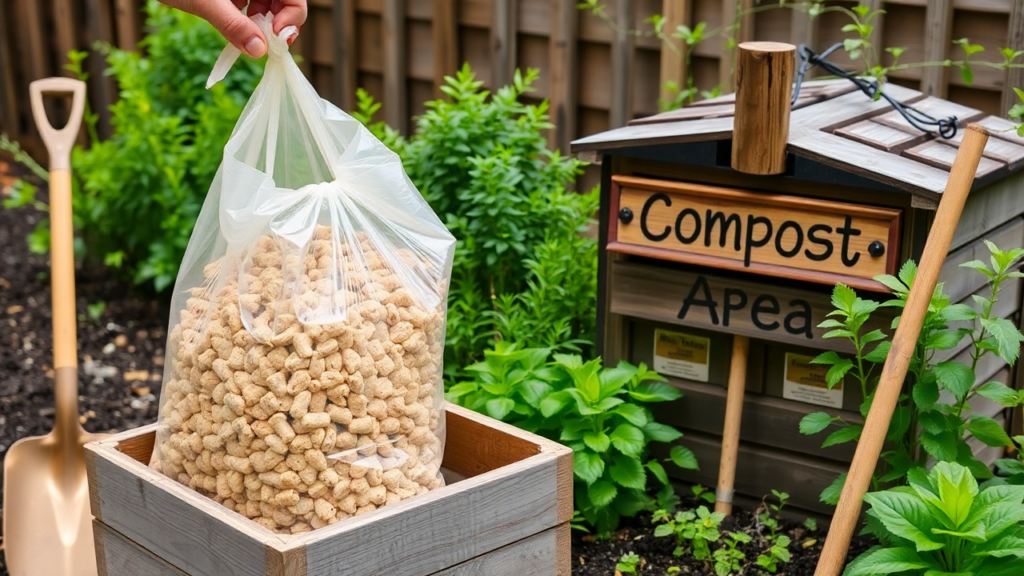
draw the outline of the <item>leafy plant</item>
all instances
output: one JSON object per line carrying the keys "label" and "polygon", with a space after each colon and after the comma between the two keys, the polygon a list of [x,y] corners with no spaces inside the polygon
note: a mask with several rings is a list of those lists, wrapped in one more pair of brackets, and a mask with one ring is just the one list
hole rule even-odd
{"label": "leafy plant", "polygon": [[[886,437],[894,447],[881,455],[890,470],[874,479],[875,488],[882,482],[902,483],[908,469],[924,464],[929,455],[937,461],[954,461],[968,467],[978,480],[991,477],[991,471],[974,457],[964,437],[971,435],[989,446],[1012,447],[1012,443],[1002,427],[990,418],[976,414],[966,417],[975,394],[1015,406],[1018,394],[1001,383],[991,382],[976,386],[976,367],[985,354],[994,353],[1011,365],[1017,360],[1024,337],[1011,321],[993,315],[993,307],[1008,280],[1024,276],[1016,270],[1024,254],[1022,249],[1003,251],[990,242],[985,242],[991,254],[988,264],[979,260],[961,265],[985,275],[989,289],[988,296],[973,295],[975,306],[951,303],[939,285],[933,294],[908,374],[909,393],[901,396]],[[898,276],[880,276],[875,279],[894,291],[894,299],[881,304],[859,298],[851,289],[838,284],[833,294],[834,310],[820,326],[834,329],[824,337],[848,339],[856,350],[852,359],[833,352],[822,353],[813,361],[830,366],[826,382],[831,388],[847,377],[858,382],[865,400],[860,413],[866,417],[877,383],[876,368],[883,364],[889,350],[887,336],[879,330],[860,333],[872,314],[881,306],[903,308],[917,272],[914,262],[906,262]],[[800,426],[802,434],[815,434],[839,424],[823,443],[824,447],[859,439],[861,427],[844,422],[841,418],[818,412],[803,417]],[[957,348],[965,337],[971,341],[971,365],[951,360],[937,362],[935,352]],[[822,497],[823,501],[834,503],[844,480],[841,476]],[[951,403],[941,401],[940,390],[947,390],[953,399]],[[920,426],[921,434],[907,434]],[[950,327],[958,323],[972,323],[968,326]],[[899,321],[898,316],[892,326],[894,330]]]}
{"label": "leafy plant", "polygon": [[544,132],[553,128],[549,120],[547,103],[527,104],[520,101],[533,90],[538,71],[516,72],[513,83],[492,93],[484,89],[467,64],[442,89],[448,98],[427,103],[427,112],[417,120],[416,133],[405,141],[371,118],[380,107],[363,92],[356,116],[401,155],[408,174],[458,240],[452,273],[445,364],[450,378],[462,367],[479,361],[495,338],[513,341],[527,347],[549,347],[589,354],[593,349],[596,315],[597,245],[584,234],[598,208],[597,192],[575,193],[566,188],[582,170],[582,163],[548,149]]}
{"label": "leafy plant", "polygon": [[[1015,458],[1004,458],[996,460],[995,465],[999,475],[989,480],[985,485],[999,485],[1003,484],[1020,485],[1024,485],[1024,436],[1013,436],[1012,441],[1014,448]],[[1018,398],[1024,398],[1024,391],[1018,391]]]}
{"label": "leafy plant", "polygon": [[749,543],[752,539],[749,535],[743,532],[729,532],[722,540],[723,545],[716,549],[712,554],[716,576],[728,576],[734,573],[738,573],[742,570],[745,557],[744,551],[738,549],[739,545]]}
{"label": "leafy plant", "polygon": [[689,551],[696,560],[706,560],[712,557],[709,543],[718,542],[721,537],[719,527],[726,514],[716,512],[712,513],[704,506],[700,506],[695,511],[689,510],[677,512],[673,515],[663,510],[656,511],[653,517],[654,521],[659,523],[654,532],[656,537],[675,536],[677,546],[673,552],[674,556],[681,556]]}
{"label": "leafy plant", "polygon": [[624,574],[638,574],[638,569],[641,565],[641,558],[636,554],[631,552],[622,556],[616,565],[615,569]]}
{"label": "leafy plant", "polygon": [[[671,443],[683,436],[673,427],[656,422],[647,404],[679,399],[683,394],[643,364],[636,366],[623,362],[614,368],[602,368],[600,358],[586,362],[576,355],[554,354],[548,363],[551,349],[521,348],[516,344],[498,340],[494,349],[485,352],[485,360],[466,368],[472,379],[451,386],[445,396],[448,400],[566,444],[574,449],[575,503],[583,518],[603,537],[614,530],[622,516],[632,516],[655,505],[647,492],[650,476],[660,484],[658,499],[662,506],[675,504],[675,496],[663,464],[647,454],[650,442]],[[679,444],[670,449],[670,461],[683,468],[698,468],[696,459],[691,451]]]}
{"label": "leafy plant", "polygon": [[863,576],[891,573],[927,576],[978,574],[989,576],[1015,576],[1024,572],[1024,486],[998,486],[980,490],[968,467],[952,462],[939,462],[929,473],[916,467],[907,474],[909,486],[867,494],[864,499],[870,505],[868,529],[882,542],[852,561],[844,572],[844,576]]}
{"label": "leafy plant", "polygon": [[791,555],[788,548],[790,544],[790,538],[785,535],[779,535],[770,541],[771,545],[767,554],[763,554],[759,555],[756,561],[758,565],[773,574],[778,571],[780,563],[786,563],[790,561]]}
{"label": "leafy plant", "polygon": [[790,554],[788,547],[791,539],[785,535],[778,535],[778,529],[782,511],[790,497],[788,493],[772,489],[771,493],[778,500],[778,504],[772,503],[766,501],[762,503],[763,512],[758,514],[758,520],[769,532],[763,536],[770,545],[768,553],[759,555],[756,561],[758,565],[772,573],[777,572],[779,563],[789,562]]}
{"label": "leafy plant", "polygon": [[700,485],[692,485],[691,490],[694,496],[705,501],[706,502],[712,504],[716,503],[716,499],[714,491],[708,489]]}

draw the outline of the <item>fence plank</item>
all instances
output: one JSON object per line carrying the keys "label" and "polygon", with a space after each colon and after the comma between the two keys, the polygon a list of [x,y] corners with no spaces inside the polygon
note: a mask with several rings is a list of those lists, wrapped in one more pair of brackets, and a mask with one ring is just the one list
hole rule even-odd
{"label": "fence plank", "polygon": [[570,141],[576,136],[577,112],[577,40],[579,16],[576,6],[578,0],[555,0],[557,4],[553,11],[554,19],[550,43],[550,56],[551,84],[549,88],[551,117],[555,126],[549,137],[550,145],[567,153]]}
{"label": "fence plank", "polygon": [[[924,41],[925,55],[925,61],[936,62],[943,61],[948,51],[952,29],[953,5],[952,0],[933,0],[928,3],[926,10],[926,24]],[[921,92],[927,94],[945,98],[947,93],[946,68],[937,66],[933,66],[922,69],[921,86]]]}
{"label": "fence plank", "polygon": [[454,75],[458,68],[458,31],[457,12],[455,4],[456,0],[433,0],[432,25],[433,61],[433,81],[435,97],[440,98],[444,96],[441,87],[445,85],[445,75]]}
{"label": "fence plank", "polygon": [[635,28],[635,9],[633,0],[616,0],[614,17],[619,27],[615,32],[613,39],[611,51],[611,60],[612,76],[610,89],[611,93],[611,108],[609,112],[609,128],[615,128],[623,126],[631,119],[632,103],[632,73],[634,52],[634,36],[627,32]]}
{"label": "fence plank", "polygon": [[666,84],[670,82],[675,84],[681,91],[687,87],[687,74],[685,52],[687,47],[683,39],[672,37],[672,33],[681,25],[686,25],[690,22],[691,0],[663,0],[662,14],[665,19],[664,24],[664,32],[667,42],[674,46],[676,51],[663,46],[661,50],[660,73],[660,98],[667,102],[671,102],[675,94],[666,88]]}
{"label": "fence plank", "polygon": [[[884,13],[879,13],[870,21],[873,28],[869,40],[873,54],[873,61],[878,64],[884,55],[883,50],[883,43]],[[869,7],[870,14],[883,9],[884,0],[860,0],[859,4]]]}
{"label": "fence plank", "polygon": [[408,131],[407,126],[408,115],[407,96],[406,38],[405,29],[405,0],[384,0],[383,16],[384,90],[384,101],[385,119],[388,124],[405,135]]}
{"label": "fence plank", "polygon": [[54,28],[54,42],[58,52],[56,60],[59,68],[58,74],[70,75],[70,72],[64,71],[63,67],[67,62],[67,54],[72,50],[77,48],[78,40],[74,23],[74,12],[72,0],[53,0],[52,4]]}
{"label": "fence plank", "polygon": [[802,44],[806,45],[817,52],[820,48],[816,46],[817,28],[816,23],[812,20],[808,11],[804,9],[794,8],[792,11],[790,20],[791,24],[790,39],[791,43],[798,46]]}
{"label": "fence plank", "polygon": [[333,63],[334,67],[333,74],[334,96],[335,102],[342,108],[348,111],[355,110],[355,96],[357,81],[355,14],[356,0],[333,0],[332,18],[334,27]]}
{"label": "fence plank", "polygon": [[[1017,1],[1013,3],[1009,18],[1007,42],[1009,47],[1015,50],[1024,50],[1024,2]],[[1005,84],[1003,88],[1001,111],[1004,116],[1010,108],[1019,101],[1013,87],[1024,88],[1024,68],[1011,68],[1006,70]],[[1018,62],[1022,61],[1019,57]]]}
{"label": "fence plank", "polygon": [[18,138],[20,129],[19,112],[15,102],[13,60],[10,53],[9,30],[10,26],[8,22],[5,6],[0,6],[0,129],[13,138]]}
{"label": "fence plank", "polygon": [[[739,26],[723,36],[723,44],[719,64],[719,82],[723,93],[731,93],[734,87],[733,68],[736,44],[754,39],[754,23],[753,0],[724,0],[722,4],[722,26],[727,28],[733,25]],[[733,47],[728,46],[731,38]]]}
{"label": "fence plank", "polygon": [[493,64],[493,85],[495,89],[511,82],[515,68],[516,56],[516,38],[517,34],[516,17],[518,11],[515,5],[515,0],[493,0],[491,32],[491,40]]}
{"label": "fence plank", "polygon": [[[27,81],[31,81],[43,78],[49,74],[46,64],[46,54],[40,9],[40,5],[36,2],[20,2],[16,4],[20,10],[20,27],[26,43],[23,53],[24,63],[23,72]],[[24,91],[27,96],[27,85]]]}
{"label": "fence plank", "polygon": [[[106,138],[111,134],[109,106],[113,104],[116,94],[113,77],[104,74],[107,64],[105,58],[96,51],[89,56],[90,82],[92,90],[91,101],[93,109],[99,116],[97,130],[101,138]],[[112,24],[111,5],[109,0],[85,0],[85,9],[90,38],[90,44],[97,41],[110,43],[114,42]]]}
{"label": "fence plank", "polygon": [[120,48],[127,49],[134,49],[140,39],[140,21],[142,17],[140,7],[135,0],[115,0],[115,14],[117,33],[117,44]]}

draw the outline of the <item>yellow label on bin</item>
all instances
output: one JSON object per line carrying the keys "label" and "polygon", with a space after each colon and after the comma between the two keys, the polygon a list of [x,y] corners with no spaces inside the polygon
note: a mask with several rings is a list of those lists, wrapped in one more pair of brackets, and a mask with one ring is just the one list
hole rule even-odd
{"label": "yellow label on bin", "polygon": [[826,378],[829,369],[829,365],[812,364],[813,357],[792,353],[786,353],[785,358],[786,362],[783,392],[784,398],[812,404],[837,408],[842,408],[843,398],[843,382],[829,389]]}
{"label": "yellow label on bin", "polygon": [[696,381],[707,382],[709,378],[709,361],[710,339],[685,333],[668,331],[661,329],[655,329],[654,340],[654,369],[661,374],[675,376]]}

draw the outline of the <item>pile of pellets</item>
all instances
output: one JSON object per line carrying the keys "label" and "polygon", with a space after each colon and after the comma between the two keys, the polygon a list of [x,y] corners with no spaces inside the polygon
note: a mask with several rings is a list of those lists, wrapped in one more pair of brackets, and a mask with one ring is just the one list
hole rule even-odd
{"label": "pile of pellets", "polygon": [[[444,311],[423,309],[362,233],[358,259],[328,228],[320,225],[306,255],[285,254],[270,236],[261,237],[240,273],[221,269],[221,260],[205,267],[208,287],[221,275],[231,279],[214,291],[207,287],[193,289],[167,347],[171,357],[162,398],[161,423],[153,465],[165,474],[272,530],[284,533],[304,533],[444,485],[439,471],[443,445],[443,415],[441,407],[441,368],[444,326]],[[348,322],[318,325],[297,320],[344,299]],[[422,264],[410,251],[399,254],[408,265]],[[290,283],[283,277],[291,270],[300,271]],[[343,274],[346,289],[337,289],[337,278]],[[250,318],[251,333],[243,326],[243,314]],[[288,295],[300,285],[299,298]]]}

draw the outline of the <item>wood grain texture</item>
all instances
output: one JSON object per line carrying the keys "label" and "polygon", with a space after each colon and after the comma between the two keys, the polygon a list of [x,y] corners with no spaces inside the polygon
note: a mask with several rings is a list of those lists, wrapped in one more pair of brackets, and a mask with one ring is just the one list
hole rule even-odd
{"label": "wood grain texture", "polygon": [[[97,130],[101,138],[108,138],[112,131],[109,108],[115,101],[118,93],[113,76],[105,74],[107,66],[105,59],[92,57],[89,60],[90,82],[90,102],[91,108],[99,117],[97,125]],[[85,0],[85,7],[86,21],[90,40],[89,44],[96,42],[114,43],[115,39],[113,30],[112,9],[109,0]]]}
{"label": "wood grain texture", "polygon": [[[726,278],[708,273],[664,268],[632,263],[616,262],[611,265],[610,309],[613,313],[677,325],[688,326],[812,348],[850,352],[852,347],[841,339],[822,339],[825,330],[816,327],[832,309],[829,293],[797,289],[756,278]],[[883,311],[875,314],[871,328],[888,327],[891,317]],[[681,319],[684,303],[692,293],[694,301],[712,299],[715,306],[691,305]],[[790,329],[799,330],[798,334],[790,333],[785,326],[785,319],[796,312],[810,314],[810,321],[807,325],[799,315],[790,318]],[[771,329],[757,327],[754,321],[755,301],[766,307],[764,312],[757,314],[758,321]],[[733,307],[727,319],[725,313],[727,302]],[[739,291],[746,296],[744,306],[737,306],[741,301]],[[727,289],[734,291],[730,295],[726,294]],[[805,337],[808,330],[812,338]]]}
{"label": "wood grain texture", "polygon": [[493,70],[492,87],[496,89],[511,82],[515,68],[517,44],[516,19],[517,11],[515,4],[517,0],[492,0],[491,40],[491,54]]}
{"label": "wood grain texture", "polygon": [[141,37],[140,30],[140,22],[142,18],[140,7],[135,0],[114,0],[114,11],[117,33],[117,45],[122,48],[127,50],[134,49]]}
{"label": "wood grain texture", "polygon": [[[1007,32],[1007,47],[1016,50],[1024,50],[1024,2],[1015,1],[1011,3]],[[1005,73],[1004,87],[1002,93],[1001,110],[1004,115],[1014,105],[1021,102],[1012,87],[1024,87],[1024,68],[1008,68]]]}
{"label": "wood grain texture", "polygon": [[93,534],[96,548],[98,569],[99,576],[190,576],[172,565],[138,545],[105,524],[94,519],[93,524]]}
{"label": "wood grain texture", "polygon": [[733,498],[739,443],[742,423],[750,341],[746,336],[734,335],[733,339],[727,395],[722,437],[722,448],[719,466],[715,511],[729,515],[732,511]]}
{"label": "wood grain texture", "polygon": [[0,8],[0,126],[10,137],[17,139],[21,132],[19,110],[15,99],[14,82],[14,59],[11,52],[10,43],[6,39],[11,37],[8,29],[9,22]]}
{"label": "wood grain texture", "polygon": [[1020,200],[1020,191],[1024,185],[1024,174],[1017,173],[971,192],[962,214],[953,239],[952,248],[955,249],[980,238],[992,230],[1024,213],[1024,207]]}
{"label": "wood grain texture", "polygon": [[611,84],[609,88],[612,94],[611,107],[609,111],[609,124],[612,128],[623,126],[632,118],[633,102],[633,75],[634,38],[628,31],[635,28],[635,11],[634,0],[615,0],[614,7],[614,17],[619,27],[614,36],[611,49]]}
{"label": "wood grain texture", "polygon": [[[1024,163],[1024,139],[1020,139],[1016,142],[1000,137],[990,137],[983,153],[984,157],[1006,165],[1012,170],[1020,168]],[[958,147],[963,140],[964,135],[963,131],[958,131],[953,138],[943,141],[947,144]],[[1015,132],[1011,133],[1015,136]]]}
{"label": "wood grain texture", "polygon": [[554,17],[550,45],[550,57],[551,85],[549,95],[551,115],[554,126],[549,135],[549,146],[564,152],[570,150],[570,142],[576,134],[577,118],[577,70],[574,65],[577,58],[577,39],[579,19],[576,0],[556,0],[552,10]]}
{"label": "wood grain texture", "polygon": [[901,322],[893,337],[891,350],[883,369],[869,413],[816,570],[816,576],[838,576],[844,566],[849,544],[858,523],[864,494],[867,490],[885,440],[885,436],[902,389],[902,385],[928,309],[930,299],[950,247],[988,137],[986,130],[976,126],[968,126],[969,130],[952,171],[925,247],[916,278],[903,311]]}
{"label": "wood grain texture", "polygon": [[[924,60],[928,62],[940,62],[945,60],[951,44],[951,38],[953,23],[953,0],[932,0],[927,3],[924,42]],[[948,85],[946,81],[947,68],[939,66],[929,66],[922,69],[921,76],[921,91],[926,94],[945,98]]]}
{"label": "wood grain texture", "polygon": [[990,253],[983,240],[990,240],[1002,249],[1024,246],[1024,221],[1019,216],[1002,225],[986,232],[984,237],[951,252],[943,266],[938,280],[944,285],[944,291],[955,302],[962,300],[985,285],[986,279],[984,275],[962,268],[961,264],[974,260],[988,261]]}
{"label": "wood grain texture", "polygon": [[331,12],[334,31],[332,51],[334,68],[332,75],[335,102],[342,108],[346,110],[354,110],[356,105],[355,97],[357,85],[356,24],[356,0],[333,0],[333,8]]}
{"label": "wood grain texture", "polygon": [[568,524],[562,524],[455,566],[436,573],[431,576],[521,576],[525,575],[548,576],[569,576],[571,569],[571,555],[568,550],[562,550],[559,545],[570,538],[570,528]]}
{"label": "wood grain texture", "polygon": [[760,175],[779,174],[786,170],[787,141],[789,136],[790,101],[795,63],[795,47],[790,44],[762,42],[746,42],[738,45],[736,73],[736,105],[731,164],[733,169],[744,173]]}
{"label": "wood grain texture", "polygon": [[802,44],[808,46],[813,49],[816,49],[817,27],[805,7],[794,7],[791,12],[790,19],[790,36],[789,41],[793,44],[798,46]]}
{"label": "wood grain texture", "polygon": [[[968,122],[973,122],[984,117],[984,113],[979,110],[958,104],[932,96],[923,99],[911,102],[913,108],[937,118],[956,117],[958,126],[964,127]],[[897,111],[891,110],[872,118],[874,121],[918,135],[922,132],[914,127]]]}
{"label": "wood grain texture", "polygon": [[[877,275],[895,273],[898,263],[901,211],[773,194],[616,175],[613,179],[611,214],[627,209],[635,216],[627,223],[614,218],[609,226],[609,249],[620,250],[623,244],[652,248],[665,259],[791,278],[795,269],[819,278],[822,283],[834,285],[836,276],[860,279],[862,285],[878,286],[872,279]],[[832,234],[848,225],[859,233],[845,240]],[[886,253],[878,257],[870,256],[868,246],[880,241]],[[809,240],[813,228],[816,241],[830,241],[834,249],[829,250]],[[759,218],[768,219],[759,225],[750,223]],[[754,248],[755,240],[763,245]],[[736,218],[731,225],[727,218]]]}
{"label": "wood grain texture", "polygon": [[661,52],[659,85],[661,99],[667,102],[674,100],[675,93],[667,88],[668,83],[673,83],[681,89],[685,89],[687,85],[686,54],[687,46],[684,40],[671,36],[671,31],[675,30],[682,25],[688,25],[690,21],[691,5],[691,0],[663,0],[662,4],[661,13],[664,18],[664,29],[667,40],[675,49],[662,48]]}
{"label": "wood grain texture", "polygon": [[408,134],[407,65],[405,0],[384,0],[384,6],[382,23],[384,54],[384,116],[387,124],[404,134]]}
{"label": "wood grain texture", "polygon": [[[155,425],[114,436],[106,441],[90,444],[87,451],[92,506],[97,519],[192,576],[263,574],[270,576],[325,576],[336,573],[338,554],[344,555],[347,575],[394,573],[425,576],[569,522],[572,514],[572,455],[570,449],[456,406],[446,406],[448,435],[444,467],[466,478],[451,485],[314,532],[293,536],[275,534],[145,466],[144,448],[151,446]],[[368,538],[404,544],[385,553],[378,547],[365,547]],[[440,525],[451,527],[442,531],[432,528]]]}
{"label": "wood grain texture", "polygon": [[[904,155],[934,167],[947,170],[951,168],[957,156],[958,148],[939,140],[924,143],[904,151]],[[1005,163],[983,156],[980,161],[977,172],[977,178],[983,178],[1001,170],[1009,169]]]}
{"label": "wood grain texture", "polygon": [[[52,4],[54,33],[53,40],[56,45],[58,58],[57,63],[61,69],[60,74],[70,77],[72,73],[62,69],[66,61],[68,52],[73,49],[77,48],[77,35],[75,25],[75,16],[73,0],[53,0]],[[117,0],[119,9],[121,4],[127,0]]]}
{"label": "wood grain texture", "polygon": [[887,152],[898,152],[924,141],[927,136],[923,134],[915,135],[868,119],[836,129],[835,133],[855,141],[863,143]]}
{"label": "wood grain texture", "polygon": [[431,30],[433,45],[433,81],[435,98],[441,98],[445,95],[440,89],[446,85],[445,76],[454,76],[458,69],[458,27],[456,5],[456,0],[432,0],[432,13]]}

